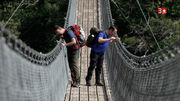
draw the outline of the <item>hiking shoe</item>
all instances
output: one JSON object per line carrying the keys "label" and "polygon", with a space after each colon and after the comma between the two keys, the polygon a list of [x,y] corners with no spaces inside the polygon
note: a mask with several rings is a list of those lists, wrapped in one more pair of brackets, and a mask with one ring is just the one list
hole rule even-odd
{"label": "hiking shoe", "polygon": [[78,82],[73,82],[72,85],[72,87],[74,87],[78,88],[80,85],[80,83]]}
{"label": "hiking shoe", "polygon": [[87,86],[91,86],[91,81],[90,80],[86,80],[86,84]]}
{"label": "hiking shoe", "polygon": [[96,84],[98,86],[104,86],[104,84],[99,81],[97,81]]}

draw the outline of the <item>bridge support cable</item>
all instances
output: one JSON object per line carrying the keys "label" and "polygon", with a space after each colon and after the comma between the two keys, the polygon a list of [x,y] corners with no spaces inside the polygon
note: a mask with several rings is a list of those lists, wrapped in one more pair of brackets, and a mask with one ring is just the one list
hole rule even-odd
{"label": "bridge support cable", "polygon": [[113,0],[111,0],[114,4],[119,10],[122,15],[126,21],[130,24],[132,23],[128,20],[123,12],[116,2]]}
{"label": "bridge support cable", "polygon": [[19,8],[23,5],[24,0],[22,0],[16,9],[15,9],[10,17],[5,24],[4,27],[6,27],[6,26],[15,14]]}
{"label": "bridge support cable", "polygon": [[[132,24],[127,18],[120,7],[119,6],[114,0],[111,0],[114,4],[119,10],[121,14],[128,23],[129,25],[133,25]],[[138,33],[136,34],[138,34],[140,39],[143,41],[145,41],[145,38],[143,37]],[[132,33],[132,32],[137,30],[133,29],[132,30],[130,33]],[[145,52],[144,57],[146,54]],[[147,43],[148,45],[150,44],[148,43]],[[144,36],[144,33],[143,34]]]}
{"label": "bridge support cable", "polygon": [[161,48],[155,36],[149,23],[148,22],[143,10],[142,9],[141,4],[140,6],[139,0],[136,0],[137,3],[139,7],[144,18],[148,27],[149,27],[151,33],[159,49],[160,51],[161,49]]}

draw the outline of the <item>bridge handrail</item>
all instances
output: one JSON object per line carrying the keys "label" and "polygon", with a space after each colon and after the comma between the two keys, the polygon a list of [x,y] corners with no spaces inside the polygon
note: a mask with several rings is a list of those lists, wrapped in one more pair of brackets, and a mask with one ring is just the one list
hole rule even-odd
{"label": "bridge handrail", "polygon": [[[154,67],[155,66],[165,62],[173,58],[178,54],[180,54],[180,39],[179,39],[175,41],[175,42],[168,46],[163,49],[160,50],[147,56],[138,56],[134,55],[128,51],[122,43],[121,41],[115,43],[114,45],[116,46],[117,52],[123,56],[127,62],[128,63],[130,63],[132,68],[138,70],[153,69]],[[112,17],[110,4],[109,0],[103,0],[105,1],[101,1],[99,5],[104,5],[101,3],[105,3],[104,4],[108,8],[102,9],[99,10],[104,10],[99,12],[105,13],[100,15],[107,15],[108,18],[106,18],[103,16],[100,22],[100,24],[101,28],[103,29],[109,27],[108,25],[113,25],[114,23],[114,19]],[[106,22],[106,25],[103,25],[101,22]],[[102,8],[101,6],[100,8]]]}
{"label": "bridge handrail", "polygon": [[[147,56],[142,56],[142,57],[134,55],[127,50],[121,41],[115,43],[108,48],[105,54],[106,66],[108,73],[108,78],[109,86],[111,90],[111,95],[113,100],[116,101],[165,101],[163,100],[170,101],[178,101],[180,98],[180,90],[179,86],[180,76],[180,67],[179,69],[180,63],[180,39],[175,42],[161,50],[151,54]],[[110,5],[109,0],[100,0],[100,9],[101,21],[99,22],[101,27],[99,28],[104,29],[109,27],[109,25],[113,25],[113,21],[110,9]]]}

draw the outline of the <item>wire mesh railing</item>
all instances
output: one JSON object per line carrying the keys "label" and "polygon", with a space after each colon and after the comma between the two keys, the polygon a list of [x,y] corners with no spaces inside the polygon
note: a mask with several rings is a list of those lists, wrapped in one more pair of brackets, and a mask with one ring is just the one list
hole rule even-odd
{"label": "wire mesh railing", "polygon": [[[180,90],[179,86],[180,82],[180,67],[179,69],[180,63],[180,40],[177,40],[177,41],[163,49],[160,50],[147,56],[141,56],[143,57],[136,56],[129,52],[121,42],[117,42],[113,44],[113,45],[109,47],[106,53],[106,60],[108,72],[108,78],[111,90],[111,94],[114,101],[179,101],[180,99]],[[100,0],[100,12],[101,18],[100,23],[101,29],[105,29],[107,28],[114,23],[112,18],[109,0]]]}
{"label": "wire mesh railing", "polygon": [[[66,49],[60,44],[62,40],[60,39],[54,49],[50,52],[46,54],[40,53],[33,49],[28,46],[23,42],[11,33],[8,29],[4,28],[4,25],[0,24],[0,90],[0,97],[1,101],[64,101],[64,99],[66,92],[67,82],[68,84],[69,67],[68,65]],[[69,0],[69,4],[66,18],[64,26],[66,28],[71,24],[75,24],[75,14],[74,10],[76,10],[76,0]]]}

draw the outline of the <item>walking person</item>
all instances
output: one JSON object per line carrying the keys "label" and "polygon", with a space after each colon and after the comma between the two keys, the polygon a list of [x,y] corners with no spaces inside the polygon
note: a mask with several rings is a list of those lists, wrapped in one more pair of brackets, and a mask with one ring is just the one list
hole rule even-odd
{"label": "walking person", "polygon": [[[90,66],[89,66],[86,78],[86,84],[87,86],[91,86],[91,80],[93,72],[94,68],[95,69],[95,73],[96,85],[101,86],[103,86],[103,83],[101,83],[100,78],[101,73],[102,71],[104,56],[104,54],[110,42],[114,42],[115,40],[119,40],[119,38],[112,37],[117,33],[117,28],[115,26],[111,26],[110,28],[109,26],[109,29],[103,31],[98,34],[96,38],[94,43],[91,48],[90,59]],[[95,68],[96,66],[96,70]]]}
{"label": "walking person", "polygon": [[75,34],[71,29],[65,29],[57,25],[56,24],[55,29],[56,34],[63,35],[64,38],[66,43],[62,43],[63,46],[67,47],[68,60],[69,64],[69,65],[71,72],[72,82],[73,80],[72,85],[74,87],[79,87],[80,83],[80,71],[78,65],[79,60],[78,55],[78,49],[74,47],[77,47],[77,42]]}

